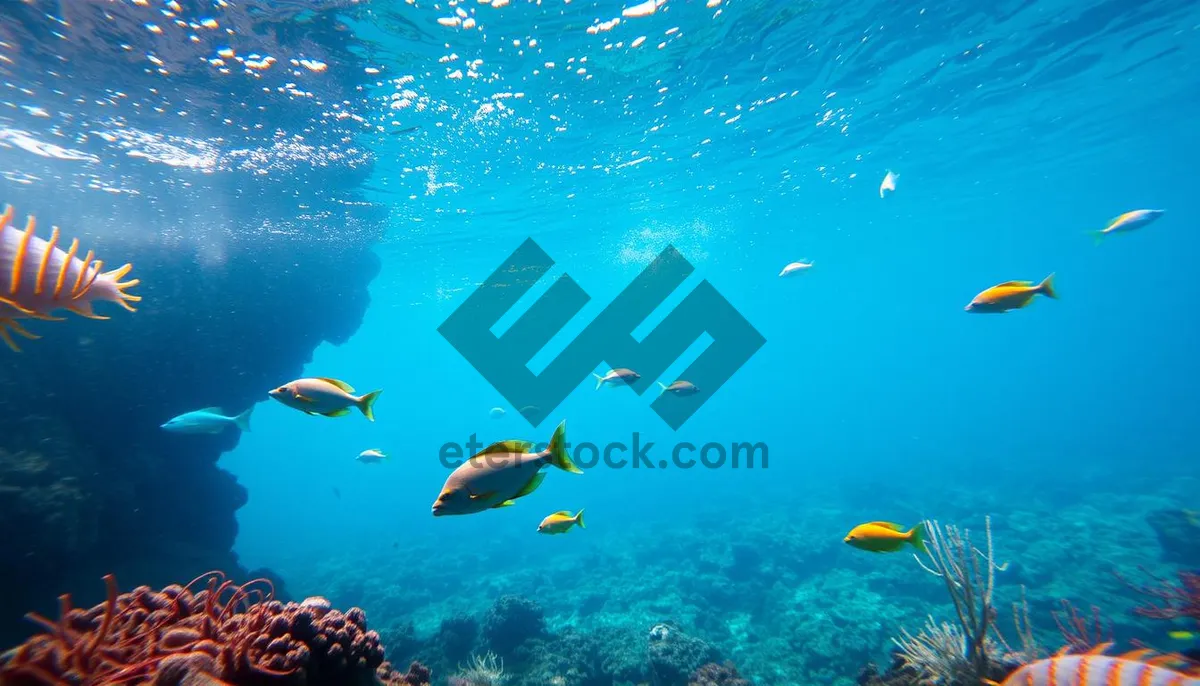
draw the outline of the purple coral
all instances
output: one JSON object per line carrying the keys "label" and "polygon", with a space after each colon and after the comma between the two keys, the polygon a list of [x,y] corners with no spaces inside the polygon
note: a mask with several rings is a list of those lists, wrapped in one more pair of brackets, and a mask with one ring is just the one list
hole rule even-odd
{"label": "purple coral", "polygon": [[703,665],[692,674],[688,686],[751,686],[751,682],[741,677],[735,665],[727,660],[724,664],[710,663]]}
{"label": "purple coral", "polygon": [[402,674],[395,670],[390,663],[384,661],[376,671],[376,676],[379,682],[387,686],[429,686],[432,679],[431,670],[419,662],[413,660],[406,673]]}
{"label": "purple coral", "polygon": [[[69,595],[60,597],[60,618],[55,622],[35,614],[27,615],[46,630],[7,654],[0,666],[0,682],[11,685],[41,683],[80,684],[100,681],[131,684],[160,683],[206,677],[232,682],[330,684],[347,683],[374,672],[385,657],[377,633],[367,630],[365,614],[356,607],[344,613],[317,603],[282,603],[272,599],[272,585],[259,579],[239,586],[219,572],[209,572],[184,586],[172,585],[158,591],[143,586],[119,595],[114,576],[106,575],[107,601],[88,610],[72,609]],[[193,591],[193,587],[203,584],[203,590]]]}
{"label": "purple coral", "polygon": [[1156,619],[1170,619],[1189,618],[1200,623],[1200,572],[1182,572],[1177,573],[1178,583],[1170,582],[1143,570],[1154,580],[1153,584],[1141,585],[1133,583],[1118,575],[1118,578],[1135,591],[1154,600],[1137,608],[1133,611],[1140,616]]}

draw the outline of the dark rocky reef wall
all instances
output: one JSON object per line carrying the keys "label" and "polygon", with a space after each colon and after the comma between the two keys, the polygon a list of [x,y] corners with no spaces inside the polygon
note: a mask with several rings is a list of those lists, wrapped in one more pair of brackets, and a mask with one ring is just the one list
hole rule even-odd
{"label": "dark rocky reef wall", "polygon": [[24,342],[21,355],[0,349],[0,528],[4,532],[0,570],[0,631],[6,644],[33,627],[13,626],[26,611],[36,609],[52,616],[57,595],[68,590],[85,602],[96,600],[98,578],[111,571],[134,585],[160,586],[216,568],[245,579],[231,551],[237,530],[234,512],[248,500],[246,490],[215,464],[221,453],[236,445],[236,431],[215,436],[167,434],[158,425],[178,413],[215,404],[237,412],[264,398],[267,390],[298,375],[321,341],[342,342],[356,329],[369,302],[367,287],[379,266],[366,244],[340,250],[283,240],[232,249],[220,267],[202,266],[191,258],[163,261],[161,253],[142,255],[135,247],[107,241],[104,256],[133,262],[144,300],[138,313],[112,312],[112,321],[91,321],[72,316],[65,322],[32,322],[27,325],[44,339]]}
{"label": "dark rocky reef wall", "polygon": [[[56,596],[69,591],[82,606],[100,601],[100,576],[114,572],[124,584],[160,587],[219,568],[238,580],[250,577],[230,552],[237,532],[235,513],[248,499],[247,491],[215,463],[239,438],[232,432],[217,436],[165,434],[158,425],[181,412],[217,405],[234,412],[265,399],[268,389],[296,377],[321,341],[344,342],[356,329],[369,302],[367,287],[380,268],[370,246],[382,236],[385,211],[364,201],[358,189],[373,167],[361,123],[328,117],[325,103],[361,98],[367,75],[355,65],[360,45],[341,19],[358,5],[351,0],[304,0],[282,4],[252,0],[228,5],[219,16],[223,31],[150,33],[144,26],[160,10],[98,0],[0,3],[0,75],[46,116],[28,116],[14,108],[0,113],[0,202],[14,205],[19,226],[32,213],[44,239],[55,224],[66,242],[76,237],[110,268],[131,261],[143,301],[135,314],[102,302],[96,309],[111,321],[91,321],[68,314],[65,322],[25,322],[43,340],[23,341],[21,355],[0,346],[0,625],[0,645],[11,645],[35,629],[20,618],[31,609],[56,617]],[[202,58],[225,46],[280,58],[301,55],[330,64],[330,75],[299,76],[285,68],[223,76]],[[209,15],[212,3],[184,0],[177,10],[185,21]],[[315,96],[296,99],[279,85],[298,81]],[[145,54],[163,54],[166,74],[145,67]]]}

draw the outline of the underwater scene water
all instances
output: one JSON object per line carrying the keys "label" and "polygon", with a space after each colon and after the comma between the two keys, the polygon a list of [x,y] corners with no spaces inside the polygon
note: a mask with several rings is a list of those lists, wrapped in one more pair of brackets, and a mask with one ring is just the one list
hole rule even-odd
{"label": "underwater scene water", "polygon": [[1200,351],[1196,162],[1200,154],[1200,4],[1183,0],[830,1],[826,0],[4,0],[0,7],[0,511],[0,684],[834,685],[1195,686],[1200,683]]}

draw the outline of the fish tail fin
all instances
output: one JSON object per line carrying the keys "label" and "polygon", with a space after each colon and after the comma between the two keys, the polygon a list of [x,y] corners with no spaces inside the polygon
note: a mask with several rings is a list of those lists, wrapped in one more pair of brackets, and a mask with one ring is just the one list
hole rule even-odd
{"label": "fish tail fin", "polygon": [[1104,240],[1107,235],[1104,230],[1090,230],[1085,233],[1093,237],[1094,245],[1100,245]]}
{"label": "fish tail fin", "polygon": [[1053,286],[1053,279],[1055,275],[1052,273],[1045,278],[1036,289],[1046,296],[1053,299],[1057,299],[1058,297],[1057,293]]}
{"label": "fish tail fin", "polygon": [[593,373],[593,375],[597,380],[595,390],[600,390],[604,383],[604,377],[600,375]]}
{"label": "fish tail fin", "polygon": [[584,510],[581,508],[576,514],[574,518],[579,527],[586,530],[586,526],[584,522],[583,515]]}
{"label": "fish tail fin", "polygon": [[358,401],[358,407],[364,416],[370,421],[375,421],[373,407],[378,397],[382,393],[382,389],[365,394]]}
{"label": "fish tail fin", "polygon": [[911,529],[908,533],[908,540],[915,548],[921,552],[928,552],[925,543],[925,522],[923,521]]}
{"label": "fish tail fin", "polygon": [[234,418],[234,422],[235,424],[241,432],[250,432],[251,429],[250,424],[251,415],[254,409],[253,404],[252,406],[235,417]]}
{"label": "fish tail fin", "polygon": [[566,449],[565,424],[565,420],[559,424],[554,432],[549,444],[550,462],[555,466],[565,471],[573,473],[582,473],[582,470],[577,467],[570,458]]}
{"label": "fish tail fin", "polygon": [[661,382],[657,382],[658,386],[660,387],[662,392],[664,392],[668,390],[668,386],[666,385]]}

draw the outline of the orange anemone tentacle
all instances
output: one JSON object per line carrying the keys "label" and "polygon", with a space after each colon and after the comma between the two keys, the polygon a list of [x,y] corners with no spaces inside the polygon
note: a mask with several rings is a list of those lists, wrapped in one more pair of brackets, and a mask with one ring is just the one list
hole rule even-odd
{"label": "orange anemone tentacle", "polygon": [[81,306],[71,305],[66,306],[66,309],[78,315],[89,319],[98,320],[109,320],[111,317],[96,314],[92,311],[90,311],[90,303],[85,300],[85,305],[89,306],[89,308],[84,310]]}
{"label": "orange anemone tentacle", "polygon": [[14,213],[14,208],[12,205],[6,204],[3,214],[0,214],[0,232],[2,232],[10,223]]}
{"label": "orange anemone tentacle", "polygon": [[26,316],[35,317],[38,313],[23,306],[13,300],[0,296],[0,305],[4,305],[12,308],[16,310],[21,314]]}
{"label": "orange anemone tentacle", "polygon": [[114,281],[118,281],[126,275],[132,270],[133,266],[130,262],[121,267],[105,273],[105,276],[111,277]]}
{"label": "orange anemone tentacle", "polygon": [[61,294],[69,268],[75,258],[79,245],[79,239],[73,239],[66,257],[60,266],[53,296],[56,301]]}
{"label": "orange anemone tentacle", "polygon": [[19,289],[24,265],[24,261],[28,250],[28,245],[33,235],[36,224],[36,220],[31,214],[28,218],[26,228],[19,241],[14,258],[10,281],[10,295],[16,295]]}
{"label": "orange anemone tentacle", "polygon": [[94,269],[89,280],[78,292],[73,295],[72,299],[76,300],[84,296],[89,291],[100,274],[103,264],[103,260],[97,260],[94,266]]}
{"label": "orange anemone tentacle", "polygon": [[15,352],[21,352],[21,348],[19,347],[8,333],[5,327],[7,321],[0,321],[0,338],[9,348]]}
{"label": "orange anemone tentacle", "polygon": [[15,320],[10,319],[4,320],[4,324],[13,329],[17,333],[23,337],[30,340],[37,340],[41,338],[41,336],[33,334],[27,330]]}
{"label": "orange anemone tentacle", "polygon": [[51,258],[53,256],[59,237],[59,228],[56,226],[52,228],[52,235],[45,247],[39,266],[35,283],[34,295],[41,295],[44,289],[46,272]]}
{"label": "orange anemone tentacle", "polygon": [[98,646],[107,640],[111,626],[116,614],[118,593],[114,574],[108,574],[103,577],[106,587],[106,599],[104,613],[99,630],[83,650],[81,658],[84,667],[90,667],[90,658]]}
{"label": "orange anemone tentacle", "polygon": [[[119,304],[128,311],[134,312],[138,311],[128,303],[132,302],[142,302],[142,297],[124,292],[140,284],[140,279],[134,279],[126,282],[118,282],[114,284],[120,296]],[[131,267],[131,265],[126,265],[126,267]]]}
{"label": "orange anemone tentacle", "polygon": [[72,294],[77,293],[88,270],[88,266],[91,262],[94,256],[94,251],[89,250],[82,261],[82,266],[71,290]]}

